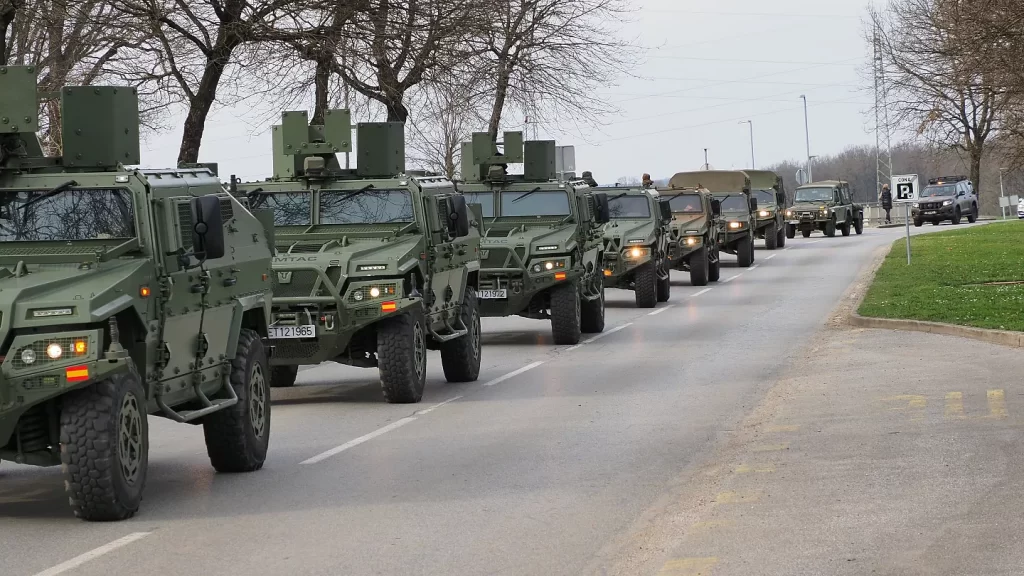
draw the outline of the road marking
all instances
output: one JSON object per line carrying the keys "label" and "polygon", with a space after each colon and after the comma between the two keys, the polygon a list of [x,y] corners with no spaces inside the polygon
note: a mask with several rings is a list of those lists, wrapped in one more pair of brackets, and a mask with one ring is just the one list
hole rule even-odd
{"label": "road marking", "polygon": [[957,419],[964,419],[963,392],[948,392],[945,396],[945,410],[944,415],[946,418]]}
{"label": "road marking", "polygon": [[483,386],[487,387],[495,385],[505,381],[526,372],[544,364],[544,361],[536,361],[521,368],[494,379],[483,384]]}
{"label": "road marking", "polygon": [[756,269],[760,266],[759,264],[755,264],[750,267],[748,271],[751,271]]}
{"label": "road marking", "polygon": [[648,316],[655,316],[660,314],[664,312],[673,307],[673,305],[670,305],[663,308],[654,311],[648,314]]}
{"label": "road marking", "polygon": [[755,502],[759,499],[759,495],[751,492],[740,492],[726,491],[717,494],[714,500],[715,504],[730,504]]}
{"label": "road marking", "polygon": [[772,259],[778,255],[777,253],[769,255],[765,259],[766,261]]}
{"label": "road marking", "polygon": [[743,273],[742,273],[735,275],[723,281],[723,283],[727,283],[730,282],[743,275]]}
{"label": "road marking", "polygon": [[771,465],[758,465],[752,466],[743,464],[745,465],[738,465],[734,471],[736,474],[765,473],[775,472],[775,468]]}
{"label": "road marking", "polygon": [[886,398],[884,400],[904,403],[906,405],[889,408],[893,410],[912,413],[911,421],[920,421],[924,419],[924,415],[927,404],[927,398],[922,395],[899,395]]}
{"label": "road marking", "polygon": [[696,293],[691,296],[691,299],[700,296],[709,292],[713,289],[711,288],[706,288]]}
{"label": "road marking", "polygon": [[813,244],[815,244],[823,241],[823,239],[819,239],[819,240],[812,241],[807,243],[808,245]]}
{"label": "road marking", "polygon": [[763,445],[753,448],[754,453],[755,452],[782,451],[788,449],[790,443],[786,443],[774,444]]}
{"label": "road marking", "polygon": [[632,325],[632,323],[626,323],[596,335],[578,345],[577,347],[581,347],[613,334],[626,328]]}
{"label": "road marking", "polygon": [[78,567],[94,559],[139,540],[151,534],[150,532],[136,532],[85,553],[65,562],[36,574],[33,576],[55,576],[61,574]]}
{"label": "road marking", "polygon": [[768,432],[776,433],[783,432],[796,432],[800,429],[800,425],[779,425],[777,426],[772,426],[767,429]]}
{"label": "road marking", "polygon": [[425,409],[415,412],[414,415],[424,415],[429,413],[445,405],[460,399],[464,397],[461,395],[449,399],[440,403],[434,405]]}
{"label": "road marking", "polygon": [[708,576],[712,567],[716,565],[719,561],[717,557],[705,557],[703,558],[683,558],[671,560],[665,563],[658,573],[658,576]]}
{"label": "road marking", "polygon": [[987,394],[989,410],[989,417],[997,419],[1006,418],[1007,414],[1004,390],[999,389],[997,390],[989,390]]}
{"label": "road marking", "polygon": [[352,440],[301,462],[301,465],[315,464],[327,459],[347,450],[415,421],[418,418],[412,417],[406,417],[380,428],[372,432]]}

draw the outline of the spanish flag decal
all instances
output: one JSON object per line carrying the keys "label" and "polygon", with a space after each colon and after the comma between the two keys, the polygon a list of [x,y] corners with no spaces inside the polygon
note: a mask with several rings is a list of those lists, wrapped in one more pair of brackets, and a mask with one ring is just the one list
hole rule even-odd
{"label": "spanish flag decal", "polygon": [[66,368],[66,379],[69,383],[85,381],[89,379],[89,374],[88,367],[83,365],[84,366],[74,366]]}

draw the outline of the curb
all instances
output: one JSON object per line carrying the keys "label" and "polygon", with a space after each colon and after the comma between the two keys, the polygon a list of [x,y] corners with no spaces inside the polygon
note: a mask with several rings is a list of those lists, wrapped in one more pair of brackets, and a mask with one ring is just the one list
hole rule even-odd
{"label": "curb", "polygon": [[909,331],[929,333],[966,338],[1014,348],[1024,348],[1024,333],[1019,332],[985,329],[973,327],[934,322],[912,320],[869,317],[862,316],[857,312],[879,268],[892,248],[892,244],[888,249],[878,251],[858,276],[857,289],[858,293],[849,296],[853,303],[848,319],[849,325],[861,328]]}

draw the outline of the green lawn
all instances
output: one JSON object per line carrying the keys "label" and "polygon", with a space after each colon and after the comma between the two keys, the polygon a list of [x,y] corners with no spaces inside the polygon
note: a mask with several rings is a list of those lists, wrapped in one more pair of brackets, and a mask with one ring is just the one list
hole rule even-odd
{"label": "green lawn", "polygon": [[932,321],[993,329],[1024,331],[1024,284],[993,286],[980,285],[989,282],[1024,281],[1024,222],[1013,221],[912,237],[912,264],[907,266],[904,240],[897,241],[876,276],[858,312],[864,316]]}

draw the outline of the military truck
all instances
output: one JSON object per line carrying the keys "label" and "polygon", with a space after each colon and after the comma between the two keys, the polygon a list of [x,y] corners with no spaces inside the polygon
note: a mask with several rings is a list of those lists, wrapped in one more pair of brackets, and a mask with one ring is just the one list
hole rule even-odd
{"label": "military truck", "polygon": [[708,190],[719,203],[722,216],[719,222],[719,231],[718,246],[719,250],[737,256],[739,267],[746,268],[752,266],[755,258],[754,245],[754,230],[758,207],[757,200],[752,197],[750,179],[743,171],[710,171],[683,172],[674,175],[669,184],[681,188],[695,188]]}
{"label": "military truck", "polygon": [[598,188],[608,194],[610,222],[604,226],[604,287],[620,288],[634,291],[637,306],[641,308],[653,308],[660,302],[668,302],[671,290],[668,255],[669,224],[672,220],[672,212],[667,200],[661,199],[657,191],[645,189],[628,189],[620,191],[616,189]]}
{"label": "military truck", "polygon": [[59,90],[63,154],[47,158],[38,137],[37,69],[32,66],[0,67],[0,114],[7,122],[0,143],[0,459],[36,466],[61,466],[71,506],[77,517],[95,522],[130,518],[139,509],[148,471],[149,443],[148,414],[202,426],[212,467],[221,472],[242,472],[260,469],[267,455],[271,411],[268,368],[263,343],[269,325],[271,245],[262,221],[242,203],[223,192],[222,183],[208,168],[139,171],[125,167],[140,162],[138,96],[131,87],[66,87]]}
{"label": "military truck", "polygon": [[[563,182],[555,179],[555,141],[524,141],[522,132],[505,132],[500,153],[497,144],[485,133],[474,133],[471,141],[462,145],[462,172],[464,181],[458,187],[470,203],[478,205],[484,224],[484,236],[481,242],[480,298],[482,315],[486,317],[517,315],[534,319],[550,319],[555,345],[574,345],[580,341],[582,333],[598,333],[604,331],[604,245],[602,228],[609,220],[607,196],[592,189],[585,181],[573,179]],[[507,166],[511,163],[524,163],[524,175],[508,175]]]}
{"label": "military truck", "polygon": [[863,233],[863,207],[852,201],[848,182],[837,180],[830,180],[813,183],[798,187],[795,193],[793,205],[786,210],[787,228],[786,233],[788,238],[794,238],[798,229],[805,239],[810,237],[813,231],[820,230],[828,237],[834,237],[837,229],[841,231],[843,236],[849,236],[852,228],[858,235]]}
{"label": "military truck", "polygon": [[784,187],[783,179],[773,171],[745,170],[751,182],[752,195],[757,200],[758,208],[756,215],[755,233],[756,237],[765,240],[765,246],[769,251],[784,247],[786,242],[786,231],[785,210],[787,202]]}
{"label": "military truck", "polygon": [[663,198],[669,202],[673,217],[670,227],[670,237],[668,247],[669,268],[690,272],[691,284],[695,286],[705,286],[710,282],[717,282],[720,277],[720,254],[719,247],[721,204],[706,188],[688,187],[684,184],[690,180],[685,174],[678,179],[670,179],[668,187],[659,191]]}
{"label": "military truck", "polygon": [[309,125],[307,111],[284,111],[280,125],[272,126],[274,176],[262,182],[233,183],[234,193],[272,212],[277,252],[273,262],[274,297],[269,337],[274,387],[294,386],[298,366],[331,361],[358,367],[378,368],[384,397],[388,403],[415,403],[421,400],[425,385],[428,350],[440,350],[443,371],[448,382],[476,381],[480,368],[480,316],[477,297],[480,263],[480,231],[471,227],[466,200],[446,177],[405,174],[404,125],[398,122],[362,123],[356,127],[359,144],[356,169],[342,169],[336,153],[351,151],[351,118],[348,110],[328,110],[322,125]]}

